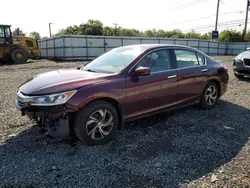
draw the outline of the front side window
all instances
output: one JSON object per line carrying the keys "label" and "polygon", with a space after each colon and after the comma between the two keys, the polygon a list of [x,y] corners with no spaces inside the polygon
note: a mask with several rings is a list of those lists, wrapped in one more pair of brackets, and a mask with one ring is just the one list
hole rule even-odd
{"label": "front side window", "polygon": [[121,47],[123,48],[118,48],[111,50],[108,52],[100,56],[82,68],[82,70],[93,72],[104,73],[118,73],[122,71],[125,68],[142,53],[146,50],[145,49],[138,47]]}
{"label": "front side window", "polygon": [[143,66],[144,67],[148,67],[151,69],[151,73],[152,73],[169,70],[171,69],[171,60],[170,51],[165,49],[163,50],[158,50],[150,53],[146,56],[138,63],[137,67]]}
{"label": "front side window", "polygon": [[185,50],[174,50],[176,57],[177,64],[177,68],[182,68],[195,66],[199,65],[199,61],[198,61],[196,53],[191,51]]}

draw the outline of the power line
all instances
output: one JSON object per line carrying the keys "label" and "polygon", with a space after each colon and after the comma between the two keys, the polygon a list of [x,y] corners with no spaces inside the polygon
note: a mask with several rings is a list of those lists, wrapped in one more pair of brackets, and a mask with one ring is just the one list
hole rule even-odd
{"label": "power line", "polygon": [[208,0],[196,0],[179,6],[177,7],[175,8],[185,8],[199,4],[204,2]]}
{"label": "power line", "polygon": [[[223,22],[218,24],[218,26],[223,26],[235,24],[241,24],[245,21],[243,20],[233,20],[231,21]],[[204,25],[196,27],[190,28],[183,31],[197,30],[209,28],[213,27],[213,24],[208,24],[210,25]]]}
{"label": "power line", "polygon": [[[207,16],[195,19],[189,20],[187,20],[179,22],[170,23],[171,25],[175,25],[178,24],[191,22],[204,19],[210,18],[215,16],[217,15],[210,15],[212,16]],[[225,15],[230,14],[241,13],[244,11],[237,11],[233,12],[229,12],[218,14],[221,15]]]}
{"label": "power line", "polygon": [[177,11],[187,8],[195,6],[199,4],[204,3],[210,0],[194,0],[194,1],[187,3],[183,4],[168,10],[169,11]]}
{"label": "power line", "polygon": [[[221,29],[234,27],[235,29],[236,26],[241,27],[243,26],[243,24],[237,25],[239,24],[234,24],[234,25],[220,26],[218,24],[218,28]],[[206,28],[202,29],[196,30],[194,31],[199,32],[205,31],[212,30],[214,26],[213,26],[209,28],[204,29]]]}
{"label": "power line", "polygon": [[[233,27],[240,26],[238,27],[243,26],[244,22],[239,22],[241,23],[235,23],[222,25],[218,25],[218,26],[220,29],[225,28]],[[212,25],[202,28],[196,29],[193,29],[193,30],[198,32],[208,30],[213,29],[214,26]],[[182,31],[185,32],[191,31],[189,30],[187,31]]]}
{"label": "power line", "polygon": [[244,11],[239,11],[239,10],[232,7],[225,3],[221,0],[220,1],[221,3],[229,8],[232,8],[230,9],[237,11],[242,12]]}

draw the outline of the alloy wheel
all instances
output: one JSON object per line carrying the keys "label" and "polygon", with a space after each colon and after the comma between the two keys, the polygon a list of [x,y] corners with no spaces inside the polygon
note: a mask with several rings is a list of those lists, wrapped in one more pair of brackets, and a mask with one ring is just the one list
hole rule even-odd
{"label": "alloy wheel", "polygon": [[86,122],[86,131],[89,136],[93,139],[96,140],[100,140],[104,138],[106,136],[108,136],[112,129],[114,124],[114,120],[113,116],[110,111],[109,111],[105,109],[100,109],[95,111],[88,117],[88,118]]}
{"label": "alloy wheel", "polygon": [[207,104],[207,105],[212,106],[214,105],[217,99],[217,89],[214,85],[210,85],[205,92],[205,100]]}

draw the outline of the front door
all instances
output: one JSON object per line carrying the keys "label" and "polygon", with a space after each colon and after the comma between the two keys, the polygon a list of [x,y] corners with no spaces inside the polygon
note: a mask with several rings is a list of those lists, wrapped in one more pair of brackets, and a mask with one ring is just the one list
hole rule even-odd
{"label": "front door", "polygon": [[[176,70],[172,70],[172,67],[170,51],[166,49],[161,49],[149,53],[141,59],[127,76],[126,79],[126,101],[124,107],[124,113],[127,119],[134,116],[140,115],[171,105],[174,101],[176,86]],[[151,71],[150,75],[144,76],[134,77],[130,75],[136,68],[141,67],[150,67]]]}
{"label": "front door", "polygon": [[202,92],[208,76],[209,76],[209,69],[208,69],[206,64],[205,63],[205,57],[202,55],[196,52],[191,50],[181,49],[176,49],[172,51],[174,52],[174,53],[177,71],[178,81],[177,79],[178,85],[177,94],[176,94],[179,101],[180,102],[182,102],[198,98]]}

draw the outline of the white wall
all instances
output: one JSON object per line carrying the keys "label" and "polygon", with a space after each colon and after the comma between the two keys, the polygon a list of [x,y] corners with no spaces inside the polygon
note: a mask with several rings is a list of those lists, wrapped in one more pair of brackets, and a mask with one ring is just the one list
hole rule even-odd
{"label": "white wall", "polygon": [[102,36],[95,36],[73,35],[67,35],[41,40],[39,42],[40,47],[42,50],[40,56],[46,58],[55,58],[68,60],[72,59],[76,59],[89,60],[94,58],[108,51],[113,48],[121,46],[136,44],[172,44],[185,45],[193,47],[198,49],[209,55],[234,55],[239,53],[245,50],[248,45],[250,48],[250,43],[230,43],[210,41],[206,40],[186,39],[179,39],[157,38],[135,37],[114,37],[110,36],[106,37]]}

